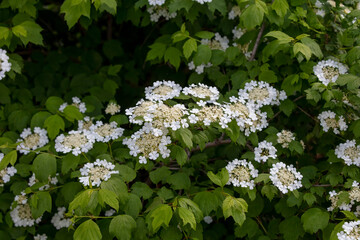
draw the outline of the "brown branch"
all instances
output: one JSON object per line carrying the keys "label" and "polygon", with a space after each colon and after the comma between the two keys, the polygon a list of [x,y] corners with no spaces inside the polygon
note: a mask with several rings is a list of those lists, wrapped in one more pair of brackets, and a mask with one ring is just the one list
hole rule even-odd
{"label": "brown branch", "polygon": [[313,119],[315,122],[319,122],[320,121],[308,113],[303,109],[301,107],[297,106],[298,109],[300,110],[309,117]]}
{"label": "brown branch", "polygon": [[250,57],[249,61],[253,61],[255,58],[256,53],[260,43],[260,40],[263,34],[265,27],[265,21],[264,21],[261,27],[256,40],[255,44],[253,48],[251,57]]}

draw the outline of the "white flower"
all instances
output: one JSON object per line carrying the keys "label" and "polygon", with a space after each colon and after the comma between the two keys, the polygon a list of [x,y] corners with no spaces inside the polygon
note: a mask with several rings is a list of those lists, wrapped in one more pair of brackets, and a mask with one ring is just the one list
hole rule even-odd
{"label": "white flower", "polygon": [[285,130],[280,131],[282,132],[277,133],[277,142],[284,148],[288,148],[290,143],[294,140],[295,140],[295,136],[294,135],[291,131]]}
{"label": "white flower", "polygon": [[208,99],[212,101],[214,101],[218,100],[219,96],[219,92],[217,88],[205,85],[205,84],[200,83],[198,84],[192,84],[188,87],[186,87],[183,89],[183,93],[186,95],[190,95],[201,99]]}
{"label": "white flower", "polygon": [[317,77],[323,84],[327,86],[330,82],[336,82],[337,79],[339,75],[344,74],[348,71],[347,66],[339,62],[329,59],[330,60],[325,60],[321,61],[315,66],[313,68],[314,73]]}
{"label": "white flower", "polygon": [[112,216],[117,212],[113,209],[109,209],[111,210],[107,210],[104,215],[108,217]]}
{"label": "white flower", "polygon": [[67,153],[72,152],[72,154],[76,156],[82,153],[86,153],[87,152],[93,148],[93,143],[95,142],[95,138],[91,135],[86,131],[76,131],[72,130],[66,136],[63,134],[59,135],[55,140],[55,150],[58,152]]}
{"label": "white flower", "polygon": [[325,111],[320,114],[319,113],[318,119],[320,120],[320,124],[323,128],[324,132],[328,132],[329,129],[332,128],[334,133],[339,135],[340,131],[346,131],[348,127],[345,121],[343,116],[340,116],[336,117],[336,115],[334,112],[330,111]]}
{"label": "white flower", "polygon": [[215,39],[211,40],[207,39],[203,39],[201,40],[201,44],[206,45],[208,45],[211,49],[215,49],[219,50],[226,51],[226,50],[229,46],[229,40],[226,36],[222,37],[219,33],[215,33]]}
{"label": "white flower", "polygon": [[192,0],[195,1],[201,4],[208,3],[212,2],[212,0]]}
{"label": "white flower", "polygon": [[26,155],[27,154],[32,150],[35,150],[44,146],[49,142],[49,140],[47,136],[47,131],[38,127],[34,127],[34,133],[32,132],[30,128],[28,128],[24,129],[22,133],[20,135],[21,139],[19,139],[16,141],[21,143],[17,146],[17,150],[22,153]]}
{"label": "white flower", "polygon": [[[148,8],[147,7],[147,11],[150,15],[150,21],[153,22],[158,22],[161,17],[163,17],[167,20],[174,18],[178,15],[177,14],[176,12],[170,13],[167,7],[166,6],[162,6],[158,5],[156,6],[152,6]],[[158,0],[159,2],[163,0]]]}
{"label": "white flower", "polygon": [[117,113],[119,113],[121,108],[120,105],[117,104],[113,102],[110,102],[107,106],[105,110],[106,115],[107,114],[114,115]]}
{"label": "white flower", "polygon": [[149,4],[152,6],[158,6],[156,5],[160,6],[164,4],[165,2],[165,0],[148,0]]}
{"label": "white flower", "polygon": [[360,239],[360,220],[357,221],[345,222],[342,226],[343,231],[342,231],[336,234],[339,240],[356,240]]}
{"label": "white flower", "polygon": [[153,117],[152,114],[158,106],[156,102],[151,101],[147,101],[142,99],[136,103],[136,106],[125,110],[125,114],[129,116],[129,122],[141,125],[143,124],[145,119],[150,122]]}
{"label": "white flower", "polygon": [[329,199],[331,202],[331,206],[327,208],[328,211],[332,211],[337,208],[344,211],[351,211],[352,205],[351,203],[348,204],[344,203],[340,204],[342,205],[338,205],[339,195],[339,194],[343,192],[344,191],[342,191],[338,193],[334,190],[329,192]]}
{"label": "white flower", "polygon": [[145,90],[145,98],[151,101],[163,101],[174,98],[179,96],[182,89],[180,85],[175,83],[174,81],[157,81],[152,85],[154,86],[146,87]]}
{"label": "white flower", "polygon": [[201,100],[197,104],[201,106],[201,105],[205,105],[203,107],[199,109],[195,108],[191,110],[190,109],[190,113],[191,121],[197,120],[197,122],[202,122],[205,126],[209,126],[212,123],[220,122],[220,121],[224,115],[224,111],[223,107],[219,103],[215,102],[208,106],[205,106],[206,102],[205,102]]}
{"label": "white flower", "polygon": [[213,220],[211,216],[206,216],[202,219],[206,222],[204,223],[210,224],[214,221]]}
{"label": "white flower", "polygon": [[245,32],[245,30],[244,30],[239,27],[235,26],[233,30],[232,29],[233,36],[234,34],[233,38],[234,40],[239,39],[242,37]]}
{"label": "white flower", "polygon": [[231,184],[236,187],[242,187],[252,189],[256,186],[253,179],[257,177],[258,175],[258,170],[254,168],[254,167],[251,163],[246,161],[247,160],[242,160],[234,159],[233,161],[228,163],[226,167],[226,168],[229,173],[229,180],[227,184],[229,185]]}
{"label": "white flower", "polygon": [[193,61],[192,61],[188,63],[189,70],[196,70],[194,71],[198,74],[202,74],[204,72],[204,68],[208,68],[212,66],[212,63],[210,62],[206,64],[204,64],[204,63],[197,66],[196,67]]}
{"label": "white flower", "polygon": [[270,170],[270,179],[273,183],[281,192],[285,194],[289,191],[293,191],[301,187],[302,187],[302,185],[301,181],[303,176],[298,172],[296,170],[293,166],[294,165],[285,165],[284,163],[280,162],[279,163],[273,164],[271,169]]}
{"label": "white flower", "polygon": [[86,134],[91,136],[91,139],[94,139],[99,142],[108,142],[111,140],[115,140],[119,138],[123,135],[124,129],[122,128],[118,128],[116,122],[112,122],[104,124],[102,121],[97,121],[96,124],[92,125],[86,133]]}
{"label": "white flower", "polygon": [[21,193],[21,195],[16,195],[15,197],[15,201],[19,204],[25,204],[27,203],[27,199],[26,194],[23,190]]}
{"label": "white flower", "polygon": [[30,206],[27,202],[27,199],[24,192],[22,195],[18,196],[15,197],[15,201],[17,202],[17,206],[13,209],[9,212],[15,227],[30,227],[34,225],[35,223],[39,223],[41,220],[42,216],[36,219],[33,218]]}
{"label": "white flower", "polygon": [[265,139],[264,141],[260,142],[257,147],[254,148],[255,159],[254,160],[258,162],[266,162],[269,158],[273,158],[274,159],[277,157],[276,152],[277,151],[275,147],[273,146],[271,142],[267,142]]}
{"label": "white flower", "polygon": [[346,142],[338,145],[335,149],[335,153],[337,157],[344,160],[345,164],[349,166],[351,165],[355,165],[359,167],[360,167],[360,145],[356,145],[356,141],[354,140],[347,140]]}
{"label": "white flower", "polygon": [[10,71],[11,69],[12,64],[9,62],[9,58],[6,50],[0,49],[0,80],[4,78],[5,78],[5,73]]}
{"label": "white flower", "polygon": [[[59,182],[58,181],[57,177],[59,174],[57,173],[55,177],[53,177],[49,176],[48,178],[48,182],[44,185],[38,188],[40,191],[47,190],[50,188],[50,184],[55,185]],[[30,187],[39,182],[36,178],[35,173],[34,172],[30,178],[29,177],[28,186]]]}
{"label": "white flower", "polygon": [[[85,113],[87,109],[85,103],[81,102],[81,100],[77,97],[73,97],[72,99],[73,103],[70,105],[77,107],[81,113]],[[61,112],[65,111],[64,110],[68,105],[68,103],[64,103],[59,107],[59,111]]]}
{"label": "white flower", "polygon": [[88,117],[90,116],[85,116],[83,120],[78,120],[78,131],[89,130],[90,128],[93,124],[93,118]]}
{"label": "white flower", "polygon": [[54,214],[54,215],[51,220],[51,222],[56,229],[58,230],[62,228],[67,228],[71,226],[72,224],[72,223],[71,219],[66,217],[65,215],[66,209],[65,207],[58,207],[58,212]]}
{"label": "white flower", "polygon": [[[17,169],[12,166],[10,167],[5,168],[1,170],[0,171],[0,187],[3,187],[5,182],[6,183],[9,182],[11,177],[15,175],[17,173]],[[0,153],[0,163],[2,159],[3,159],[4,155],[3,153]]]}
{"label": "white flower", "polygon": [[47,240],[47,235],[45,234],[36,234],[38,235],[34,236],[34,240]]}
{"label": "white flower", "polygon": [[228,14],[228,19],[231,20],[235,19],[236,17],[240,17],[241,13],[240,7],[238,6],[233,6],[229,13]]}
{"label": "white flower", "polygon": [[111,176],[111,174],[119,174],[119,171],[112,171],[115,167],[115,165],[105,160],[95,159],[97,160],[93,163],[89,163],[85,164],[83,168],[79,169],[82,177],[79,177],[79,181],[85,186],[94,186],[99,187],[102,181],[107,181]]}

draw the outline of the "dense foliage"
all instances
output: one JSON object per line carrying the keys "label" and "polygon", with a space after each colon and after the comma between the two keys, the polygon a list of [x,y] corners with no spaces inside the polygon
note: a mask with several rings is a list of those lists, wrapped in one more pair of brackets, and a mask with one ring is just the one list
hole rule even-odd
{"label": "dense foliage", "polygon": [[360,5],[357,0],[334,1],[312,0],[98,0],[1,0],[0,8],[0,239],[125,239],[308,239],[354,240],[360,238],[360,88]]}

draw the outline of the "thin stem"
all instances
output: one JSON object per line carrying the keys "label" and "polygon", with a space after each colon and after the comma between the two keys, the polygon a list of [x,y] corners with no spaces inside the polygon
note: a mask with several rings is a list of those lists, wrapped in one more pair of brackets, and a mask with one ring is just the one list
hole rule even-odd
{"label": "thin stem", "polygon": [[110,142],[108,142],[109,149],[111,158],[113,159],[114,157],[113,158],[112,148]]}
{"label": "thin stem", "polygon": [[85,158],[87,161],[87,162],[91,162],[90,161],[87,157],[85,153],[82,153],[82,154]]}
{"label": "thin stem", "polygon": [[263,225],[259,217],[256,217],[256,219],[259,224],[263,230],[266,235],[268,234],[267,231]]}
{"label": "thin stem", "polygon": [[265,21],[264,21],[261,27],[256,40],[255,44],[253,48],[251,57],[250,57],[249,61],[253,61],[255,58],[255,56],[257,52],[258,46],[259,48],[260,41],[264,31],[265,27]]}
{"label": "thin stem", "polygon": [[92,216],[94,215],[88,216],[78,216],[76,215],[72,217],[77,218],[90,218],[94,219],[101,218],[107,219],[108,218],[113,218],[116,216]]}
{"label": "thin stem", "polygon": [[303,109],[301,107],[297,106],[298,109],[300,110],[309,117],[313,119],[315,122],[319,122],[320,121],[308,113]]}

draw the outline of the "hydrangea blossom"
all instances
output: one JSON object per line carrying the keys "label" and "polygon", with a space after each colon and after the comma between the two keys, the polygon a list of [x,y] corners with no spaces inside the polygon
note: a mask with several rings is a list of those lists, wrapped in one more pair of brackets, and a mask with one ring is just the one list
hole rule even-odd
{"label": "hydrangea blossom", "polygon": [[106,181],[111,178],[111,174],[119,174],[119,171],[114,171],[115,165],[105,160],[95,159],[97,160],[93,163],[89,163],[85,164],[83,168],[79,169],[82,177],[79,177],[79,181],[85,186],[94,186],[99,187],[101,183],[101,182]]}
{"label": "hydrangea blossom", "polygon": [[207,39],[202,39],[200,44],[207,45],[212,49],[217,50],[227,51],[226,50],[229,46],[229,40],[226,36],[222,37],[219,33],[215,33],[215,38],[211,40]]}
{"label": "hydrangea blossom", "polygon": [[175,83],[174,81],[157,81],[152,85],[154,86],[146,87],[145,90],[145,98],[152,101],[163,101],[174,98],[179,96],[182,89],[180,85]]}
{"label": "hydrangea blossom", "polygon": [[58,152],[67,153],[71,152],[72,154],[76,156],[82,153],[86,153],[87,152],[93,148],[93,143],[95,142],[95,138],[92,137],[92,135],[86,133],[86,131],[77,131],[71,130],[66,136],[63,134],[59,135],[55,140],[55,150]]}
{"label": "hydrangea blossom", "polygon": [[[85,113],[87,109],[85,103],[81,101],[78,97],[73,97],[72,99],[73,103],[70,105],[77,107],[81,113]],[[61,112],[65,111],[64,110],[68,105],[68,103],[62,103],[64,104],[60,105],[59,110]]]}
{"label": "hydrangea blossom", "polygon": [[105,110],[106,115],[107,114],[114,115],[117,113],[119,113],[121,108],[120,105],[117,104],[113,102],[110,102],[107,106]]}
{"label": "hydrangea blossom", "polygon": [[356,221],[345,222],[342,226],[343,231],[341,231],[338,233],[337,234],[338,239],[341,240],[356,240],[360,239],[360,220]]}
{"label": "hydrangea blossom", "polygon": [[58,207],[58,212],[54,214],[54,215],[51,220],[51,222],[56,229],[58,230],[62,228],[67,228],[71,226],[72,224],[72,223],[71,219],[66,217],[65,215],[66,209],[65,207]]}
{"label": "hydrangea blossom", "polygon": [[95,140],[99,142],[110,142],[108,141],[113,140],[117,139],[123,135],[124,129],[122,128],[118,128],[116,122],[105,123],[105,124],[101,121],[97,121],[96,124],[92,125],[89,129],[89,131],[86,131],[86,135],[90,135],[91,137],[90,138]]}
{"label": "hydrangea blossom", "polygon": [[[254,104],[255,107],[259,108],[266,105],[277,105],[280,103],[279,100],[280,96],[278,95],[280,94],[275,88],[271,86],[267,83],[262,81],[255,81],[251,81],[246,83],[244,89],[240,89],[238,95],[239,93],[239,98],[250,102]],[[281,98],[285,97],[284,96],[282,92],[281,94]]]}
{"label": "hydrangea blossom", "polygon": [[219,92],[217,88],[205,85],[205,84],[200,83],[198,84],[192,84],[188,87],[186,87],[183,89],[183,93],[186,95],[190,95],[197,98],[211,100],[211,101],[215,101],[218,100],[219,96]]}
{"label": "hydrangea blossom", "polygon": [[233,161],[228,163],[226,167],[226,168],[229,173],[229,180],[227,184],[229,185],[231,184],[236,187],[242,187],[252,189],[255,187],[254,178],[258,177],[258,170],[254,168],[254,167],[251,163],[246,161],[247,160],[242,160],[234,159]]}
{"label": "hydrangea blossom", "polygon": [[[245,125],[244,126],[240,125],[240,130],[243,131],[244,131],[245,136],[249,136],[252,132],[260,131],[267,127],[269,124],[267,120],[267,113],[265,112],[261,112],[260,110],[256,110],[255,115],[256,113],[256,120],[253,120],[251,124],[245,123]],[[237,121],[238,123],[239,126],[239,121]]]}
{"label": "hydrangea blossom", "polygon": [[188,66],[189,70],[196,70],[194,71],[198,74],[202,74],[203,73],[205,68],[208,68],[212,66],[212,63],[210,62],[206,64],[201,64],[197,66],[196,67],[193,61],[192,61],[188,63]]}
{"label": "hydrangea blossom", "polygon": [[330,128],[332,128],[334,133],[339,135],[340,131],[346,131],[348,127],[345,121],[343,116],[339,116],[337,117],[335,113],[331,111],[325,111],[320,114],[319,113],[318,119],[320,120],[320,124],[323,128],[324,132],[328,132]]}
{"label": "hydrangea blossom", "polygon": [[33,133],[31,129],[32,128],[27,128],[23,130],[23,131],[20,135],[21,139],[16,140],[20,143],[17,147],[17,150],[25,155],[29,153],[30,151],[35,150],[46,145],[49,141],[48,137],[47,136],[47,131],[38,127],[35,127]]}
{"label": "hydrangea blossom", "polygon": [[[9,182],[11,177],[15,175],[17,173],[17,169],[14,167],[13,166],[5,168],[0,171],[0,186],[3,187],[5,183]],[[4,155],[3,153],[0,153],[0,163],[2,159],[3,159]]]}
{"label": "hydrangea blossom", "polygon": [[16,203],[17,201],[17,206],[14,208],[11,207],[10,216],[13,222],[15,227],[29,227],[34,226],[35,223],[40,223],[42,216],[36,219],[33,218],[30,206],[27,202],[27,200],[26,196],[22,195],[20,196],[16,196],[15,199]]}
{"label": "hydrangea blossom", "polygon": [[360,145],[356,145],[356,141],[354,140],[348,140],[344,143],[342,143],[338,145],[335,149],[335,153],[337,157],[344,160],[345,164],[349,166],[351,165],[355,165],[359,167],[360,167]]}
{"label": "hydrangea blossom", "polygon": [[196,123],[200,122],[204,124],[205,126],[209,126],[211,123],[218,122],[223,118],[224,114],[224,110],[222,106],[218,103],[214,102],[212,104],[208,106],[204,106],[201,108],[194,108],[190,110],[189,121],[191,123]]}
{"label": "hydrangea blossom", "polygon": [[273,146],[271,142],[267,142],[265,139],[264,141],[260,142],[257,147],[254,148],[255,159],[254,160],[258,162],[266,162],[269,158],[273,158],[274,160],[277,156],[276,153],[277,151],[275,147]]}
{"label": "hydrangea blossom", "polygon": [[327,86],[328,84],[332,82],[336,82],[337,79],[339,75],[344,74],[348,71],[347,66],[333,60],[329,59],[330,60],[324,60],[319,62],[313,69],[314,73],[317,77],[323,84]]}
{"label": "hydrangea blossom", "polygon": [[147,7],[147,11],[150,15],[150,21],[153,22],[158,22],[161,17],[165,18],[167,20],[174,18],[178,15],[177,14],[176,12],[170,13],[167,7],[166,6],[162,6],[158,5],[156,6],[152,6],[148,8]]}
{"label": "hydrangea blossom", "polygon": [[4,77],[5,79],[5,73],[10,71],[11,69],[12,64],[9,62],[9,58],[6,50],[0,49],[0,79],[1,81]]}
{"label": "hydrangea blossom", "polygon": [[89,130],[90,128],[93,124],[93,118],[92,118],[88,116],[87,116],[82,120],[78,120],[78,131]]}
{"label": "hydrangea blossom", "polygon": [[302,185],[301,181],[303,176],[298,172],[296,170],[293,166],[294,165],[287,165],[281,162],[278,163],[274,164],[273,164],[271,169],[270,170],[270,179],[273,183],[281,192],[285,194],[289,191],[293,191],[301,187],[302,187]]}
{"label": "hydrangea blossom", "polygon": [[129,122],[141,125],[146,121],[151,121],[152,117],[152,112],[154,112],[157,107],[158,106],[156,102],[144,100],[142,99],[136,103],[136,106],[125,110],[125,114],[129,116]]}
{"label": "hydrangea blossom", "polygon": [[150,126],[145,126],[136,132],[128,138],[123,139],[123,144],[128,146],[130,150],[130,155],[137,157],[139,154],[139,163],[146,164],[148,159],[155,160],[161,155],[164,159],[170,156],[170,151],[167,147],[171,142],[171,138],[165,134],[167,134],[166,129],[164,130],[163,135],[154,134],[153,128],[149,125]]}
{"label": "hydrangea blossom", "polygon": [[285,130],[280,131],[282,132],[277,133],[277,142],[284,148],[288,148],[290,143],[295,140],[295,136],[294,135],[291,131]]}

